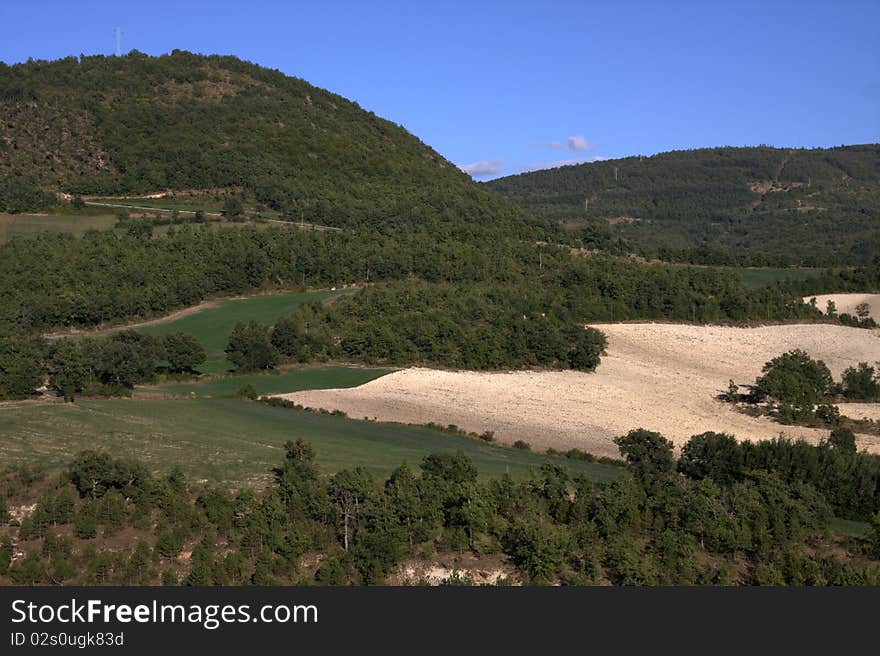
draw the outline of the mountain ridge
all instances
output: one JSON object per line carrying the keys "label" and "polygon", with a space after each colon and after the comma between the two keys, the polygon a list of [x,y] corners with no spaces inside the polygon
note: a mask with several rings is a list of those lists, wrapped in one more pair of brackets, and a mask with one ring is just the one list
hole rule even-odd
{"label": "mountain ridge", "polygon": [[[575,227],[605,225],[612,233],[631,242],[640,254],[715,264],[755,263],[814,264],[865,262],[880,248],[880,143],[813,149],[759,147],[727,147],[684,150],[594,162],[508,176],[484,184],[543,218]],[[822,243],[829,232],[838,238],[835,244]],[[740,258],[722,257],[724,251],[740,253]]]}

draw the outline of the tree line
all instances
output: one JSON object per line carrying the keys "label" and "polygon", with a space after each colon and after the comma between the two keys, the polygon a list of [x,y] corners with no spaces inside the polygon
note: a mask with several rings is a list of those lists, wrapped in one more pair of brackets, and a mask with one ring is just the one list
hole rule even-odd
{"label": "tree line", "polygon": [[[512,567],[502,582],[639,585],[876,585],[880,580],[880,522],[875,458],[870,480],[841,474],[846,465],[871,458],[832,441],[819,446],[783,441],[739,445],[733,437],[712,432],[692,437],[676,459],[671,443],[659,434],[639,428],[615,440],[628,464],[624,474],[610,482],[596,482],[549,462],[534,471],[530,480],[481,479],[473,463],[464,454],[440,452],[425,457],[416,467],[403,464],[381,481],[360,467],[321,477],[315,452],[306,441],[288,442],[272,483],[264,490],[193,486],[178,469],[166,475],[151,474],[142,464],[96,452],[79,453],[64,476],[46,477],[25,468],[0,477],[0,579],[16,583],[166,585],[382,584],[406,562],[430,563],[444,554],[469,553],[476,557],[501,557]],[[874,519],[864,537],[833,541],[827,530],[833,513]],[[6,507],[32,499],[37,504],[30,516],[12,520]],[[468,576],[455,575],[448,584],[470,583]],[[110,547],[122,538],[127,548]]]}
{"label": "tree line", "polygon": [[0,399],[27,399],[44,385],[71,402],[79,395],[92,396],[129,396],[136,384],[153,382],[159,373],[176,376],[195,374],[197,366],[206,360],[206,353],[202,345],[190,334],[177,332],[158,338],[132,330],[124,330],[105,337],[71,337],[49,341],[36,338],[0,337]]}
{"label": "tree line", "polygon": [[239,323],[233,332],[226,350],[230,360],[241,370],[269,369],[281,359],[294,362],[329,360],[394,364],[427,364],[476,370],[536,367],[570,368],[589,371],[597,368],[607,340],[601,331],[578,324],[573,317],[527,288],[400,283],[366,288],[357,295],[338,298],[329,304],[306,303],[270,328],[253,322]]}

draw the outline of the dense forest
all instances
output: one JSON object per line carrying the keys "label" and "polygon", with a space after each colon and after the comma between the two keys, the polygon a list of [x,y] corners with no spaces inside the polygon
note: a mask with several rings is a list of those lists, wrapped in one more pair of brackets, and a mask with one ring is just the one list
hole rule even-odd
{"label": "dense forest", "polygon": [[[551,274],[543,287],[530,284],[512,285],[465,285],[397,283],[369,287],[356,296],[341,299],[329,305],[305,305],[274,326],[273,339],[284,347],[280,351],[293,361],[306,362],[319,358],[390,364],[429,364],[476,370],[531,367],[556,367],[589,370],[597,368],[606,343],[602,332],[581,326],[585,321],[642,318],[738,322],[752,318],[767,319],[769,307],[772,318],[818,318],[817,310],[798,302],[789,302],[771,290],[747,293],[726,277],[669,267],[651,268],[633,264],[629,270],[619,262],[595,262],[588,266],[562,267],[556,280]],[[275,340],[280,331],[290,337]]]}
{"label": "dense forest", "polygon": [[866,263],[880,250],[880,144],[871,144],[827,149],[717,148],[667,152],[648,157],[630,157],[520,174],[491,181],[486,185],[541,217],[600,234],[610,225],[614,239],[622,239],[643,256],[698,264],[768,266],[790,265],[813,266]]}
{"label": "dense forest", "polygon": [[[499,238],[491,250],[452,240],[443,241],[420,235],[359,239],[347,233],[186,225],[172,233],[155,237],[94,231],[81,238],[45,235],[0,246],[0,390],[7,399],[25,396],[51,374],[59,351],[38,340],[39,334],[54,327],[88,327],[157,315],[213,297],[269,289],[366,284],[362,290],[324,307],[306,305],[275,330],[271,344],[268,326],[261,329],[267,349],[260,363],[235,359],[238,348],[230,348],[231,360],[239,370],[268,368],[283,358],[296,362],[324,359],[404,364],[419,363],[480,369],[535,367],[596,368],[605,339],[596,331],[580,328],[583,322],[645,318],[682,321],[739,323],[748,321],[833,320],[782,286],[748,290],[734,274],[716,269],[643,263],[610,255],[573,257],[568,248]],[[73,363],[95,356],[97,362],[123,347],[117,344],[108,352],[99,340],[65,350]],[[111,391],[115,386],[96,382],[92,372],[71,387],[71,393]],[[151,377],[126,375],[121,391]],[[158,366],[159,355],[137,356]],[[64,385],[51,385],[65,396]]]}
{"label": "dense forest", "polygon": [[[381,482],[362,469],[342,470],[328,478],[319,478],[314,450],[304,441],[289,442],[269,488],[228,490],[192,485],[177,471],[157,477],[141,464],[96,452],[81,452],[61,475],[24,468],[9,470],[0,479],[0,581],[21,584],[164,584],[168,585],[383,584],[409,563],[429,565],[441,558],[467,555],[479,569],[492,563],[506,573],[497,583],[656,585],[877,585],[880,581],[879,457],[856,453],[834,441],[818,446],[782,441],[741,445],[730,435],[708,433],[692,437],[676,460],[671,444],[661,434],[639,429],[615,440],[628,463],[627,473],[606,484],[571,476],[564,467],[547,463],[523,483],[505,477],[481,481],[472,462],[460,452],[431,454],[415,467],[404,463]],[[832,539],[828,527],[833,514],[875,519],[864,538]],[[449,576],[447,584],[473,584],[474,571],[466,568]]]}

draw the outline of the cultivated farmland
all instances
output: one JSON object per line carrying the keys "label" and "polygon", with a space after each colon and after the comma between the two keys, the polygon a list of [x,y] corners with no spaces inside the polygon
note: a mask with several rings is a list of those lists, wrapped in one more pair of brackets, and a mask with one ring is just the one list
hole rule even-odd
{"label": "cultivated farmland", "polygon": [[[435,370],[415,368],[393,373],[358,388],[296,392],[284,397],[310,407],[341,410],[352,416],[374,416],[383,421],[453,423],[471,431],[493,430],[504,443],[522,439],[542,448],[580,448],[599,455],[618,455],[612,439],[638,426],[658,431],[680,445],[692,435],[707,431],[727,431],[742,439],[770,439],[783,432],[790,437],[802,437],[814,443],[827,436],[827,431],[781,425],[765,417],[755,418],[738,412],[715,398],[732,379],[741,386],[753,383],[767,360],[798,347],[825,361],[838,379],[843,369],[858,362],[880,360],[880,332],[825,324],[741,328],[643,323],[595,325],[609,337],[608,351],[596,373],[535,371],[492,373]],[[874,436],[860,436],[860,446],[880,452],[880,440]]]}
{"label": "cultivated farmland", "polygon": [[[154,470],[165,473],[178,464],[193,480],[218,484],[266,483],[283,457],[284,442],[301,438],[311,443],[318,455],[318,464],[324,474],[360,466],[383,478],[404,461],[416,466],[430,452],[461,450],[473,459],[483,477],[508,473],[517,478],[528,477],[530,469],[546,461],[548,456],[497,446],[468,437],[452,435],[429,428],[381,424],[233,399],[199,399],[191,400],[87,400],[75,404],[22,402],[0,405],[0,459],[8,465],[37,462],[49,466],[63,466],[82,449],[98,449],[138,459]],[[621,467],[550,458],[574,471],[603,481],[622,473]]]}

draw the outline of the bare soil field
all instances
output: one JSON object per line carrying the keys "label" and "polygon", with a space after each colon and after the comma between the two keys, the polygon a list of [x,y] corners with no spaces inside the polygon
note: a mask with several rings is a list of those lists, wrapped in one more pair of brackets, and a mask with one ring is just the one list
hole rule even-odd
{"label": "bare soil field", "polygon": [[[880,320],[880,294],[862,293],[839,293],[835,294],[816,295],[817,306],[822,312],[826,311],[828,301],[833,300],[838,314],[846,313],[855,316],[856,314],[856,308],[860,303],[867,302],[871,308],[870,316],[876,320]],[[813,296],[806,296],[804,301],[809,303]]]}
{"label": "bare soil field", "polygon": [[[640,323],[594,325],[609,337],[608,351],[596,373],[533,371],[487,373],[413,368],[392,373],[358,387],[341,390],[314,390],[278,395],[308,407],[341,410],[353,418],[374,418],[380,421],[450,424],[475,432],[493,431],[502,444],[524,439],[536,449],[577,447],[598,455],[619,456],[612,439],[638,426],[661,432],[679,446],[692,435],[711,430],[729,432],[741,439],[757,440],[772,438],[784,433],[791,438],[802,437],[814,443],[827,436],[827,431],[781,425],[768,418],[750,417],[715,399],[732,378],[739,385],[752,384],[766,361],[796,347],[824,360],[837,378],[845,368],[860,361],[880,361],[880,332],[827,324],[787,325],[747,328]],[[880,437],[859,435],[859,446],[880,453]]]}
{"label": "bare soil field", "polygon": [[842,415],[855,420],[867,419],[880,422],[880,403],[847,403],[836,404]]}

